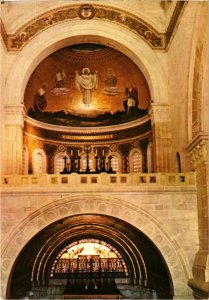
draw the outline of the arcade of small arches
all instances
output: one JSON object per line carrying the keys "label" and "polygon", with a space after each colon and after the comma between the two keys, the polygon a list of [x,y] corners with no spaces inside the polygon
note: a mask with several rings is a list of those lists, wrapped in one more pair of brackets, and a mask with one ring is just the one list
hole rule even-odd
{"label": "arcade of small arches", "polygon": [[[33,151],[32,158],[33,174],[38,174],[47,173],[47,159],[46,154],[43,149],[38,148]],[[67,153],[63,152],[59,152],[54,155],[53,161],[53,174],[61,174],[65,167],[65,161],[66,159],[67,169],[70,174],[71,167],[73,164],[72,159],[75,159]],[[131,152],[126,159],[128,167],[129,172],[133,173],[137,173],[142,172],[142,151],[138,148],[134,148]],[[118,173],[122,173],[123,167],[121,154],[117,152],[111,152],[105,156],[105,164],[108,170],[109,166],[108,165],[109,161],[108,159],[111,155],[111,167],[114,172]],[[76,169],[76,172],[81,173],[86,171],[87,163],[87,154],[83,151],[80,156],[80,170]],[[147,159],[148,163],[147,166],[147,172],[151,173],[153,168],[152,163],[152,144],[150,143],[147,150]],[[28,174],[28,151],[27,147],[23,147],[23,174]],[[90,173],[94,173],[96,170],[96,161],[95,157],[97,157],[94,153],[92,154],[90,153],[88,158],[89,162]]]}

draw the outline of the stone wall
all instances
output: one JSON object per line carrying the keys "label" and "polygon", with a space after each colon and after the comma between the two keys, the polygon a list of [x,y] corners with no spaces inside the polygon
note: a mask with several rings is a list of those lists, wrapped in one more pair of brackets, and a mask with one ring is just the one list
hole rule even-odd
{"label": "stone wall", "polygon": [[[190,1],[187,5],[181,16],[181,19],[176,29],[176,31],[168,50],[168,63],[169,85],[170,116],[171,122],[172,142],[172,156],[173,166],[172,170],[175,171],[175,156],[178,151],[180,155],[182,164],[182,170],[185,171],[191,170],[191,167],[186,149],[187,144],[191,141],[192,135],[192,112],[193,90],[196,82],[193,82],[194,78],[194,70],[196,50],[200,39],[206,43],[207,38],[205,28],[208,26],[204,24],[207,22],[207,3],[203,1],[198,2],[196,1]],[[203,74],[207,77],[207,73]],[[201,72],[199,70],[195,72]],[[203,110],[205,107],[204,103]]]}
{"label": "stone wall", "polygon": [[2,214],[3,218],[2,231],[2,281],[3,295],[5,295],[6,286],[14,263],[20,252],[29,240],[37,233],[48,225],[65,217],[86,213],[101,214],[115,217],[125,221],[137,228],[150,238],[159,250],[167,263],[173,282],[175,296],[183,298],[191,294],[187,284],[188,279],[192,274],[192,269],[195,253],[198,247],[197,243],[198,235],[196,208],[196,193],[195,182],[188,183],[188,182],[164,184],[146,183],[142,185],[131,183],[125,184],[112,184],[107,181],[109,175],[106,175],[106,180],[101,184],[92,185],[88,184],[69,185],[65,187],[60,187],[60,184],[49,187],[42,182],[42,187],[34,187],[30,185],[11,187],[7,189],[6,184],[3,190],[2,199]]}

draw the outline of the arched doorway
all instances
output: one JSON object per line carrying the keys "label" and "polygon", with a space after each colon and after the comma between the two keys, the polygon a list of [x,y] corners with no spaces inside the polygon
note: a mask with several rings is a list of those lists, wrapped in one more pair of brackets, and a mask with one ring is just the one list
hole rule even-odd
{"label": "arched doorway", "polygon": [[[56,288],[57,297],[64,293],[67,281],[69,275],[65,276],[64,264],[59,272],[59,276],[55,276],[55,269],[63,253],[70,253],[70,251],[84,247],[84,243],[94,243],[94,245],[100,245],[100,249],[105,247],[115,254],[115,261],[120,261],[123,266],[122,272],[118,272],[119,266],[114,275],[118,290],[126,298],[143,297],[143,288],[148,292],[156,291],[160,298],[171,299],[173,296],[173,286],[167,266],[160,252],[151,240],[143,233],[128,223],[114,217],[95,214],[83,214],[76,215],[59,220],[46,227],[30,240],[20,254],[16,261],[11,277],[11,283],[8,298],[16,298],[25,296],[30,291],[37,298],[41,298],[50,299],[52,291],[55,291],[54,286],[58,287]],[[77,265],[77,272],[81,272],[82,268]],[[100,261],[105,262],[101,255],[99,255]],[[111,273],[116,266],[107,270]],[[113,259],[109,259],[109,263],[113,263]],[[77,260],[85,257],[80,256]],[[73,262],[71,257],[71,267]],[[65,272],[69,273],[69,268]],[[84,262],[88,263],[88,259]],[[70,273],[73,274],[73,269]],[[104,272],[105,268],[101,271]]]}

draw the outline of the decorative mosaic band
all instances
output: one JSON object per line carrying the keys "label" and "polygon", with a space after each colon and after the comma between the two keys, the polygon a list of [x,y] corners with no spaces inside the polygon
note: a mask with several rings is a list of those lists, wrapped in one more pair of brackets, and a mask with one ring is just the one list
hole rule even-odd
{"label": "decorative mosaic band", "polygon": [[165,33],[159,33],[148,24],[143,21],[139,18],[129,13],[110,7],[95,5],[84,4],[79,6],[70,5],[52,10],[39,16],[27,23],[17,30],[15,34],[7,34],[2,23],[1,30],[2,36],[6,45],[7,49],[15,51],[20,50],[35,36],[49,27],[67,20],[78,19],[88,20],[93,19],[99,19],[108,21],[116,23],[122,26],[127,28],[135,33],[142,38],[154,49],[165,49],[166,45],[166,37]]}
{"label": "decorative mosaic band", "polygon": [[98,140],[109,140],[113,139],[113,135],[102,135],[92,136],[94,135],[89,136],[87,135],[83,136],[69,135],[63,134],[59,137],[63,140],[83,140],[87,141]]}
{"label": "decorative mosaic band", "polygon": [[122,129],[118,131],[108,131],[103,134],[96,132],[91,132],[91,134],[86,134],[82,131],[77,133],[67,132],[58,132],[54,130],[39,128],[35,126],[30,124],[26,120],[25,125],[25,132],[29,136],[38,138],[45,139],[53,141],[69,141],[71,140],[79,143],[85,141],[105,141],[114,142],[119,140],[123,140],[123,141],[127,139],[145,136],[149,136],[151,133],[151,123],[148,118],[144,123],[134,127],[127,129]]}

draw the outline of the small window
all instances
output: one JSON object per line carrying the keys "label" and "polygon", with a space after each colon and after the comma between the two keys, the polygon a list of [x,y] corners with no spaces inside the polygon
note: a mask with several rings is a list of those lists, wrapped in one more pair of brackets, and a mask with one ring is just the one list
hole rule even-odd
{"label": "small window", "polygon": [[141,154],[140,156],[139,152],[134,152],[133,155],[132,159],[133,167],[133,171],[134,173],[141,172],[142,168],[141,167]]}
{"label": "small window", "polygon": [[56,171],[55,172],[56,174],[60,174],[60,172],[62,172],[64,168],[64,161],[63,156],[59,156],[58,158],[57,156],[56,162],[56,166],[55,164]]}
{"label": "small window", "polygon": [[142,172],[142,155],[140,150],[138,148],[137,150],[131,151],[129,158],[130,164],[130,172],[138,173]]}
{"label": "small window", "polygon": [[35,160],[34,171],[35,175],[37,173],[43,173],[43,158],[41,153],[36,153]]}
{"label": "small window", "polygon": [[[80,163],[81,169],[81,171],[85,172],[87,167],[87,156],[88,155],[84,154],[81,159],[81,165]],[[94,166],[94,160],[93,156],[89,155],[89,167],[90,171],[95,171]]]}
{"label": "small window", "polygon": [[111,165],[111,166],[113,170],[113,171],[118,172],[119,172],[119,160],[117,156],[112,156]]}
{"label": "small window", "polygon": [[46,173],[46,157],[45,152],[41,149],[36,149],[33,153],[33,173],[36,174]]}
{"label": "small window", "polygon": [[[57,174],[61,174],[59,173],[63,172],[65,164],[64,159],[64,155],[65,157],[64,153],[60,153],[56,155],[54,159],[54,173]],[[70,160],[69,162],[69,158],[67,155],[66,165],[67,163],[67,169],[71,168],[69,166]]]}

